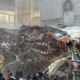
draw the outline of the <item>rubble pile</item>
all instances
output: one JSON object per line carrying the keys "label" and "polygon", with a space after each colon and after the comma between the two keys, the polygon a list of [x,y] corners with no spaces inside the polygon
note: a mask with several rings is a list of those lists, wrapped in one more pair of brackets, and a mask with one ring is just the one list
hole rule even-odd
{"label": "rubble pile", "polygon": [[[9,47],[10,47],[10,51],[14,52],[17,56],[18,55],[21,61],[17,64],[20,66],[24,67],[23,69],[25,73],[28,74],[25,71],[26,70],[28,69],[28,73],[29,72],[32,72],[30,71],[29,70],[34,70],[33,72],[35,72],[39,70],[44,70],[51,62],[52,61],[56,60],[63,57],[70,55],[70,51],[69,53],[66,46],[65,48],[65,43],[58,40],[54,38],[54,32],[51,32],[47,30],[43,27],[37,26],[30,26],[26,27],[17,31],[15,29],[13,33],[12,34],[13,29],[12,31],[5,30],[1,30],[0,35],[0,44],[4,42],[9,44],[8,48]],[[7,62],[14,60],[15,58],[14,59],[13,55],[6,54],[4,57],[5,57],[6,61],[7,65],[9,63]],[[7,55],[10,56],[11,59],[7,58]],[[27,68],[31,68],[29,69]]]}
{"label": "rubble pile", "polygon": [[[52,55],[51,51],[55,49],[59,49],[60,46],[58,45],[62,43],[61,42],[57,40],[53,37],[53,33],[51,32],[46,31],[43,27],[33,26],[35,27],[28,27],[26,30],[20,31],[19,40],[18,38],[19,42],[18,40],[19,43],[18,44],[22,51],[28,51],[32,50],[36,52],[34,53],[46,54],[50,54],[51,53]],[[62,46],[61,44],[61,49],[63,47],[64,49],[64,42]]]}
{"label": "rubble pile", "polygon": [[[16,35],[12,33],[8,32],[11,31],[15,31],[18,32],[15,30],[9,30],[0,28],[0,46],[2,42],[3,43],[9,43],[7,44],[12,45],[17,42],[18,38],[18,35]],[[14,32],[14,33],[15,33],[16,32]]]}
{"label": "rubble pile", "polygon": [[35,66],[38,71],[39,67],[40,69],[44,69],[46,65],[47,67],[51,62],[52,61],[59,59],[66,56],[70,55],[70,52],[68,52],[68,48],[66,47],[64,42],[59,41],[54,38],[54,33],[48,31],[42,27],[36,26],[32,26],[34,27],[27,27],[26,29],[22,30],[19,31],[18,46],[20,52],[19,52],[20,54],[19,55],[22,61],[23,59],[24,63],[28,64],[29,61],[29,64],[34,64],[34,68]]}

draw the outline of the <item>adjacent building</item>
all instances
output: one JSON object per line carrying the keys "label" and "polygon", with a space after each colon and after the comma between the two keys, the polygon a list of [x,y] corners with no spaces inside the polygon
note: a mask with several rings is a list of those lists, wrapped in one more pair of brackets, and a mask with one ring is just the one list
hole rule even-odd
{"label": "adjacent building", "polygon": [[13,0],[0,0],[0,28],[14,28],[15,26],[15,1]]}
{"label": "adjacent building", "polygon": [[71,26],[75,25],[80,26],[80,0],[40,0],[40,8],[41,16],[40,17],[41,21],[41,25],[50,24],[48,25],[57,26],[63,26],[61,25]]}
{"label": "adjacent building", "polygon": [[[40,9],[39,0],[22,0],[18,0],[18,22],[19,26],[24,25],[22,24],[31,25],[40,25]],[[19,2],[21,1],[21,3]]]}
{"label": "adjacent building", "polygon": [[39,0],[0,0],[0,27],[3,28],[18,28],[24,24],[29,25],[40,25],[40,9]]}

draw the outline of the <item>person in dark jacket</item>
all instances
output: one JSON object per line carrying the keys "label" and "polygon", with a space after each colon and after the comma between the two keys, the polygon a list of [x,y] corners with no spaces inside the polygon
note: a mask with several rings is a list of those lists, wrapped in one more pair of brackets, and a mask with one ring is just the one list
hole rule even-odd
{"label": "person in dark jacket", "polygon": [[23,74],[20,67],[18,67],[18,68],[15,75],[16,80],[20,80],[18,79],[23,78]]}
{"label": "person in dark jacket", "polygon": [[2,73],[0,73],[0,80],[5,80],[5,78],[4,78]]}

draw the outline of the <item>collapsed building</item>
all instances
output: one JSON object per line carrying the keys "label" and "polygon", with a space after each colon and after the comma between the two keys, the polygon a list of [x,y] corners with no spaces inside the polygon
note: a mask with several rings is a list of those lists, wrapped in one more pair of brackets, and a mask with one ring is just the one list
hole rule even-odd
{"label": "collapsed building", "polygon": [[[31,70],[30,72],[31,69],[33,73],[34,73],[40,70],[41,71],[43,71],[50,63],[59,59],[63,57],[65,57],[71,55],[70,49],[72,46],[71,40],[67,37],[63,36],[60,35],[59,38],[56,34],[55,36],[56,29],[52,30],[51,31],[46,29],[45,27],[37,26],[23,26],[19,29],[21,30],[15,30],[13,31],[17,34],[14,34],[9,30],[10,31],[6,30],[1,31],[2,36],[1,34],[0,38],[2,39],[0,44],[5,41],[5,43],[8,43],[9,45],[10,46],[6,45],[11,48],[9,50],[15,53],[20,58],[20,62],[17,63],[17,65],[22,67],[24,72],[25,72],[26,76],[28,74],[31,74]],[[4,65],[8,64],[8,62],[16,60],[14,59],[16,58],[12,56],[14,55],[10,55],[7,53],[5,54],[4,55],[4,56],[6,60],[6,63],[4,60],[5,64]],[[62,32],[60,30],[60,33],[62,33],[62,34],[66,32]],[[8,56],[6,55],[10,56],[10,59],[6,57]],[[59,30],[56,31],[59,32]],[[4,32],[4,36],[3,34]],[[14,67],[13,65],[12,67]],[[27,69],[27,73],[26,72]],[[4,38],[6,39],[3,39]],[[3,47],[4,49],[4,46]]]}

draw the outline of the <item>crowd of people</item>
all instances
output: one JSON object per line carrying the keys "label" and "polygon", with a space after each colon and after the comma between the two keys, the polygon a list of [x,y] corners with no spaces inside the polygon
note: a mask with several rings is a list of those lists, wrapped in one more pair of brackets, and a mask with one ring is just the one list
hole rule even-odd
{"label": "crowd of people", "polygon": [[[3,75],[3,73],[0,73],[0,80],[49,80],[48,76],[47,75],[45,76],[42,72],[38,72],[33,75],[27,76],[26,74],[27,78],[24,78],[24,74],[21,69],[22,68],[18,67],[16,73],[15,71],[15,75],[13,75],[13,73],[9,70],[8,69],[6,75]],[[56,80],[55,78],[54,80]]]}
{"label": "crowd of people", "polygon": [[20,78],[23,78],[23,74],[20,68],[19,66],[15,74],[15,77],[14,77],[12,72],[9,70],[7,72],[5,77],[1,72],[0,75],[0,80],[20,80]]}

